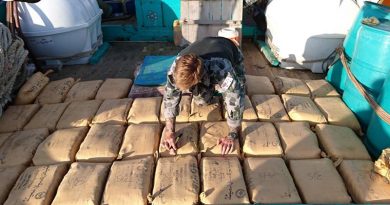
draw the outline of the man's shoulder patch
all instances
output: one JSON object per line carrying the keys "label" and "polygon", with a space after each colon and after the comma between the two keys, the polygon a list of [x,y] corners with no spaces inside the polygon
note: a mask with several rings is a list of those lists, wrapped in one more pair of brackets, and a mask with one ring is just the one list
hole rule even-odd
{"label": "man's shoulder patch", "polygon": [[225,92],[232,86],[234,82],[234,78],[233,77],[230,73],[230,71],[220,86],[221,90],[221,92]]}

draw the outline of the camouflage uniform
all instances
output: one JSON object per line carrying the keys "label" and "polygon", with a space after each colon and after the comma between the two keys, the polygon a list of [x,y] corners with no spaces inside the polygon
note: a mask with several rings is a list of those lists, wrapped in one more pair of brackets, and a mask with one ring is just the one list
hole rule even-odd
{"label": "camouflage uniform", "polygon": [[[233,67],[230,61],[224,58],[212,58],[203,60],[204,68],[204,73],[201,79],[201,83],[194,86],[188,90],[192,93],[194,102],[199,105],[203,105],[211,103],[212,98],[218,93],[222,94],[224,100],[224,104],[228,114],[227,122],[230,128],[235,128],[241,125],[242,117],[244,109],[245,89],[245,75],[243,63],[243,54],[240,52],[239,64]],[[175,63],[173,63],[168,73],[167,82],[165,89],[165,93],[163,101],[165,109],[165,118],[172,118],[177,116],[179,112],[179,104],[181,97],[181,92],[175,85],[173,77],[173,72],[175,68]],[[224,81],[230,77],[234,80],[228,86],[223,86]]]}

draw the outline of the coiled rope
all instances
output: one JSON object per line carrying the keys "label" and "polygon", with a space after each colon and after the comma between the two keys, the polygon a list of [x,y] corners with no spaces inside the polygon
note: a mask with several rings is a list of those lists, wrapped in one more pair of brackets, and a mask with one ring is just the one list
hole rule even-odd
{"label": "coiled rope", "polygon": [[18,74],[28,54],[28,51],[24,49],[24,43],[22,39],[16,36],[13,37],[9,29],[4,25],[0,22],[0,117],[2,114],[2,112],[7,103],[11,101],[11,94]]}

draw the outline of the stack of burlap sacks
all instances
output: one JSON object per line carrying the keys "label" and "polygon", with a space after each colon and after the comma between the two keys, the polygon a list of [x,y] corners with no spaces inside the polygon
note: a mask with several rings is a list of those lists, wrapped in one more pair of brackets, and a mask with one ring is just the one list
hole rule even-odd
{"label": "stack of burlap sacks", "polygon": [[69,78],[58,81],[49,82],[43,74],[37,74],[39,83],[29,81],[21,90],[15,105],[10,106],[0,121],[0,203],[11,204],[149,204],[157,205],[168,204],[239,204],[264,203],[390,203],[390,186],[384,178],[374,172],[374,164],[359,137],[361,133],[358,121],[342,101],[338,93],[324,80],[307,81],[278,77],[271,82],[267,77],[247,76],[247,93],[242,128],[232,152],[222,157],[218,139],[227,135],[229,131],[222,99],[216,97],[211,105],[197,106],[190,96],[182,96],[176,128],[178,155],[173,155],[160,144],[165,132],[162,97],[138,98],[134,99],[126,98],[132,83],[131,79],[112,79],[92,81],[80,81]]}

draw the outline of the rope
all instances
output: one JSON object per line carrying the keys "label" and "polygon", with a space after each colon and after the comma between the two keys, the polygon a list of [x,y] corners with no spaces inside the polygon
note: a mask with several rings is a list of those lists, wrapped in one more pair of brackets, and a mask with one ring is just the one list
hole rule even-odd
{"label": "rope", "polygon": [[322,63],[322,70],[325,74],[326,73],[328,72],[328,68],[333,65],[336,61],[337,53],[335,49]]}
{"label": "rope", "polygon": [[346,62],[346,58],[344,54],[344,50],[341,46],[337,49],[337,53],[338,51],[342,63],[347,72],[348,77],[349,77],[355,86],[358,90],[364,97],[368,102],[378,116],[384,121],[388,124],[390,125],[390,114],[385,111],[368,93],[358,81],[352,73],[350,68]]}
{"label": "rope", "polygon": [[11,93],[18,75],[23,65],[28,54],[28,51],[24,49],[24,44],[23,40],[16,36],[12,37],[11,31],[4,25],[0,23],[0,117],[2,114],[3,109],[7,103],[11,101]]}

